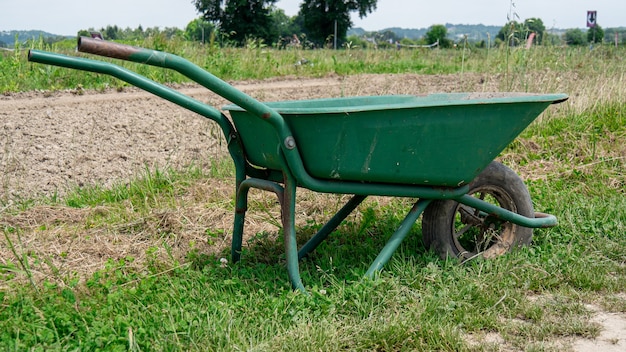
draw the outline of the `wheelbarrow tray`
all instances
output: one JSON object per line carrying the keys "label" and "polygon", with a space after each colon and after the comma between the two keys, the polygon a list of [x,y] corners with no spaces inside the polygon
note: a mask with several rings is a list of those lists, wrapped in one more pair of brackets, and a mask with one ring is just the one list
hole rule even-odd
{"label": "wheelbarrow tray", "polygon": [[[271,102],[265,104],[279,113],[291,130],[301,154],[305,169],[315,178],[367,182],[457,187],[469,183],[551,103],[564,99],[565,95],[550,94],[496,93],[450,93],[419,96],[400,95],[355,97]],[[280,170],[280,140],[271,125],[236,105],[232,104],[222,108],[229,112],[242,140],[249,161],[257,167]]]}

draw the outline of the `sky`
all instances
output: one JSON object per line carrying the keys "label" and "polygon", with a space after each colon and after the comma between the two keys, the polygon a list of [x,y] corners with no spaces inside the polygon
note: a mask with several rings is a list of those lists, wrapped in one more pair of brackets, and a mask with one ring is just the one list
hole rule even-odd
{"label": "sky", "polygon": [[[521,21],[533,17],[542,19],[546,28],[585,28],[587,11],[592,10],[597,11],[597,23],[604,28],[626,26],[626,0],[441,0],[378,0],[376,11],[359,20],[357,13],[352,16],[354,27],[360,27],[370,32],[392,27],[411,28],[426,28],[434,24],[478,24],[502,26],[507,22],[507,16],[515,12]],[[79,30],[91,28],[99,29],[111,24],[123,28],[172,27],[184,29],[188,23],[199,16],[191,0],[0,0],[0,31],[37,29],[60,35],[75,35]],[[284,10],[287,15],[292,16],[298,12],[301,0],[277,0],[276,6]],[[512,1],[516,7],[511,6]]]}

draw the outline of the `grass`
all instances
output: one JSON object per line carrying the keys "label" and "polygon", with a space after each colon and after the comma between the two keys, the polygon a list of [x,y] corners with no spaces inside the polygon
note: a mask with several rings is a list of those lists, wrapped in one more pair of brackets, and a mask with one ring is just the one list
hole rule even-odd
{"label": "grass", "polygon": [[[554,351],[566,349],[573,338],[598,336],[601,327],[589,321],[591,304],[610,312],[626,312],[626,227],[625,166],[626,110],[621,57],[606,48],[595,51],[553,48],[528,52],[513,51],[509,66],[502,66],[504,51],[472,52],[462,60],[465,72],[488,72],[504,76],[502,90],[564,91],[571,95],[571,103],[553,107],[503,152],[499,159],[515,168],[526,180],[537,209],[558,215],[559,227],[536,230],[533,245],[493,260],[472,260],[462,265],[441,260],[422,246],[419,222],[376,280],[362,279],[364,272],[410,206],[408,199],[369,198],[301,267],[310,298],[289,289],[274,197],[252,190],[247,243],[240,264],[228,263],[228,239],[233,211],[232,190],[233,169],[228,160],[215,162],[207,169],[149,170],[132,182],[108,188],[78,188],[62,199],[33,200],[17,208],[6,208],[0,220],[2,227],[0,269],[0,348],[7,350],[297,350],[411,350],[496,351],[501,350]],[[271,66],[262,75],[308,74],[382,72],[456,73],[460,68],[460,51],[395,52],[342,51],[333,57],[313,58],[316,66],[279,71],[285,64],[274,56],[284,55],[292,61],[303,53],[254,51],[237,56],[227,50],[206,55],[206,66],[215,59],[217,70],[232,70],[230,79],[245,78],[235,70],[257,60],[257,67]],[[304,241],[340,206],[341,196],[299,192],[299,241]],[[37,77],[40,67],[25,65],[20,68],[25,79],[12,84],[18,89],[30,89],[50,83],[58,89],[73,81],[63,73],[52,73],[54,82]],[[80,84],[89,89],[108,82],[86,77]],[[328,56],[328,52],[305,52],[309,55]],[[5,82],[1,89],[13,91]]]}
{"label": "grass", "polygon": [[[435,50],[429,49],[401,50],[368,50],[352,49],[336,51],[328,50],[276,50],[269,48],[253,47],[240,49],[236,48],[218,48],[177,40],[164,43],[155,43],[151,38],[140,42],[131,42],[127,44],[150,48],[155,48],[184,57],[224,80],[262,79],[287,76],[320,77],[331,74],[348,75],[363,73],[393,73],[444,74],[474,72],[506,75],[507,89],[527,89],[539,86],[531,73],[551,71],[566,75],[574,70],[590,76],[578,78],[583,79],[606,73],[607,68],[611,69],[617,78],[623,77],[624,48],[615,49],[609,46],[599,47],[591,51],[583,47],[537,47],[532,50],[482,49]],[[15,51],[0,53],[0,92],[5,93],[34,90],[89,89],[123,88],[126,84],[108,76],[43,65],[28,63],[26,59],[28,48],[101,59],[95,56],[76,53],[74,39],[50,45],[40,40],[16,46]],[[108,60],[135,71],[158,82],[182,83],[191,81],[176,72],[144,65],[113,60]],[[542,88],[549,91],[558,82],[554,81]]]}

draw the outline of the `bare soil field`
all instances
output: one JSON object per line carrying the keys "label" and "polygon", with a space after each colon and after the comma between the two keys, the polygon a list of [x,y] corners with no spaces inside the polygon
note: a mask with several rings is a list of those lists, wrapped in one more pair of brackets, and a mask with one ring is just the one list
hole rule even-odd
{"label": "bare soil field", "polygon": [[[120,91],[110,90],[102,91],[27,92],[0,96],[0,199],[7,208],[17,200],[55,195],[61,197],[74,187],[95,184],[109,186],[132,178],[148,169],[182,168],[192,164],[205,165],[210,159],[226,155],[223,136],[215,124],[198,115],[166,101],[134,88],[126,88]],[[235,87],[262,101],[270,101],[362,95],[403,94],[420,94],[432,92],[457,92],[461,91],[490,92],[499,90],[499,78],[472,74],[450,76],[442,75],[426,76],[406,75],[365,75],[345,77],[334,76],[319,78],[291,78],[254,82],[233,82]],[[115,241],[93,233],[90,240],[91,254],[74,241],[49,235],[45,244],[51,251],[65,254],[68,259],[63,266],[68,272],[76,272],[78,266],[91,267],[90,271],[97,270],[103,263],[93,258],[104,258],[130,249],[124,246],[116,247]],[[623,316],[604,313],[594,308],[591,320],[603,325],[603,333],[596,340],[579,340],[567,343],[578,351],[600,350],[605,351],[626,351],[626,320]],[[174,87],[185,94],[218,108],[228,102],[201,87],[192,85]],[[81,214],[45,207],[36,207],[31,218],[46,222]],[[224,221],[216,226],[230,230],[229,215],[219,213],[214,216],[214,221]],[[0,248],[0,257],[11,255],[3,244]],[[36,244],[35,238],[24,238],[25,246]],[[84,252],[80,256],[74,252],[79,248]],[[231,189],[223,191],[228,198]]]}

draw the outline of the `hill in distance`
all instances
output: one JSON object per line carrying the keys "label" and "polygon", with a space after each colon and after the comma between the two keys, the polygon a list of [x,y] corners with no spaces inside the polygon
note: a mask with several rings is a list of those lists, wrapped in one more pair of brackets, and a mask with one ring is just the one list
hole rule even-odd
{"label": "hill in distance", "polygon": [[0,31],[0,47],[13,47],[16,41],[16,35],[17,37],[17,41],[22,42],[31,39],[38,39],[41,35],[44,39],[49,38],[56,38],[60,39],[69,38],[66,36],[58,35],[43,31],[39,30],[12,30],[10,31]]}
{"label": "hill in distance", "polygon": [[[492,42],[496,36],[502,27],[503,26],[491,26],[479,24],[478,25],[456,24],[446,23],[445,26],[448,31],[448,37],[452,39],[457,39],[467,35],[469,41],[487,41],[490,37]],[[393,32],[398,38],[419,39],[424,37],[429,28],[409,29],[394,27],[376,31],[377,32],[384,32],[388,31]],[[347,35],[353,35],[362,36],[371,32],[361,28],[353,28],[348,31]]]}

